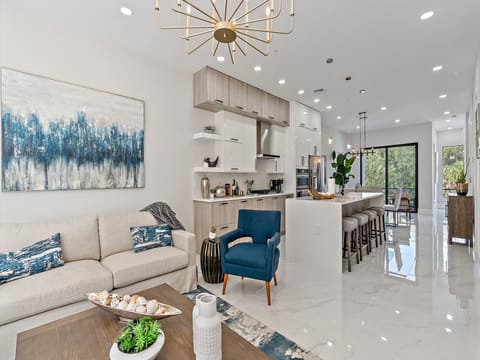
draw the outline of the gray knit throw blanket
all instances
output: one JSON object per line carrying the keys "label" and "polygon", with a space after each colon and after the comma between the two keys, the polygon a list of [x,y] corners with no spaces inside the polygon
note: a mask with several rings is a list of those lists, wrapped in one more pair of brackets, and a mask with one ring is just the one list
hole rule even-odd
{"label": "gray knit throw blanket", "polygon": [[141,211],[146,211],[150,212],[155,219],[156,219],[159,224],[166,224],[170,226],[174,230],[185,230],[184,226],[181,223],[177,218],[175,213],[167,203],[161,202],[156,202],[151,204],[140,210]]}

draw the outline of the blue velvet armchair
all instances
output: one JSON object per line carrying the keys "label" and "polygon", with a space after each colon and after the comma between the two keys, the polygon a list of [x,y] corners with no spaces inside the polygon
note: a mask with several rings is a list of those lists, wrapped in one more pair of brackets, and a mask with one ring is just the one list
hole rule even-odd
{"label": "blue velvet armchair", "polygon": [[[280,240],[280,229],[281,213],[277,211],[251,210],[240,209],[238,215],[238,228],[220,237],[220,244],[222,268],[224,275],[223,289],[222,294],[225,294],[226,287],[229,275],[235,275],[265,281],[268,305],[271,305],[270,290],[270,283],[273,277],[275,286],[277,285],[276,272],[278,267],[280,252],[278,248]],[[229,248],[228,244],[242,237],[252,237],[253,243],[240,243]]]}

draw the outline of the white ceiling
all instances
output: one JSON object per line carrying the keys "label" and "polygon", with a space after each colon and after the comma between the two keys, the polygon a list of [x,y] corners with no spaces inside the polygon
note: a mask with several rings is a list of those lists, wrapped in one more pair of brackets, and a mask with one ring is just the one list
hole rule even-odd
{"label": "white ceiling", "polygon": [[[176,31],[158,30],[158,20],[154,12],[154,0],[41,0],[0,0],[20,9],[37,14],[67,35],[90,37],[157,59],[159,64],[176,67],[193,73],[205,65],[209,65],[229,74],[289,100],[296,100],[322,111],[329,125],[346,132],[356,132],[359,111],[368,111],[368,129],[379,129],[448,119],[442,112],[448,111],[462,119],[468,109],[473,86],[475,62],[480,44],[480,0],[417,0],[413,1],[391,0],[296,0],[296,24],[293,34],[274,36],[270,56],[264,57],[251,50],[246,58],[238,52],[236,65],[229,64],[227,53],[222,50],[227,61],[219,63],[211,55],[209,46],[205,46],[193,55],[187,56]],[[166,8],[175,6],[176,0],[160,0],[164,11],[160,21],[174,25],[177,17]],[[119,11],[120,6],[129,6],[135,14],[130,17],[122,16]],[[321,102],[315,105],[313,89],[326,88],[326,92],[320,95]],[[420,21],[419,16],[427,10],[433,10],[436,14],[427,21]],[[437,73],[432,72],[432,67],[440,63],[445,68]],[[274,25],[275,29],[288,27],[288,20]],[[254,65],[261,65],[263,70],[258,73],[253,71]],[[305,88],[305,95],[299,96],[296,90]],[[336,60],[328,66],[325,60],[330,57]],[[348,83],[343,79],[350,74],[354,79]],[[279,78],[287,79],[285,85],[278,85]],[[206,8],[208,1],[194,1]],[[368,90],[365,95],[358,94],[361,88]],[[441,101],[438,96],[444,93],[449,95]],[[326,105],[333,105],[333,110],[325,111]],[[379,110],[380,106],[388,106],[387,112]],[[398,124],[394,123],[395,118],[402,121]],[[290,0],[284,0],[287,8]]]}

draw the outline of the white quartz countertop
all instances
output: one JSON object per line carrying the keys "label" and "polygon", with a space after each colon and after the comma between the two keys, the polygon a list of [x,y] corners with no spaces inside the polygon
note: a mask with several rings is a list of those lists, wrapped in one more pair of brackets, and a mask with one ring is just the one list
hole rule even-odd
{"label": "white quartz countertop", "polygon": [[347,192],[344,196],[338,195],[333,199],[319,200],[314,200],[310,197],[297,198],[294,200],[303,201],[311,201],[318,202],[324,204],[338,204],[345,205],[350,204],[361,201],[375,198],[380,197],[384,197],[384,193],[360,192]]}
{"label": "white quartz countertop", "polygon": [[272,193],[270,194],[259,194],[244,196],[240,196],[226,197],[209,199],[197,198],[193,199],[193,201],[202,202],[212,203],[219,202],[232,201],[249,199],[264,198],[274,197],[287,196],[293,196],[293,193]]}

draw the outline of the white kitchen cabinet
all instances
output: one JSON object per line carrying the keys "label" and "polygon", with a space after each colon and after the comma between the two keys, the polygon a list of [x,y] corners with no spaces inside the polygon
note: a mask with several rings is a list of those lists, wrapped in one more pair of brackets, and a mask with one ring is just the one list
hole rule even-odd
{"label": "white kitchen cabinet", "polygon": [[280,158],[264,160],[267,162],[266,171],[268,173],[283,173],[285,166],[284,167],[285,159],[285,128],[277,125],[272,125],[271,128],[272,133],[271,136],[271,150],[273,154],[280,155]]}

